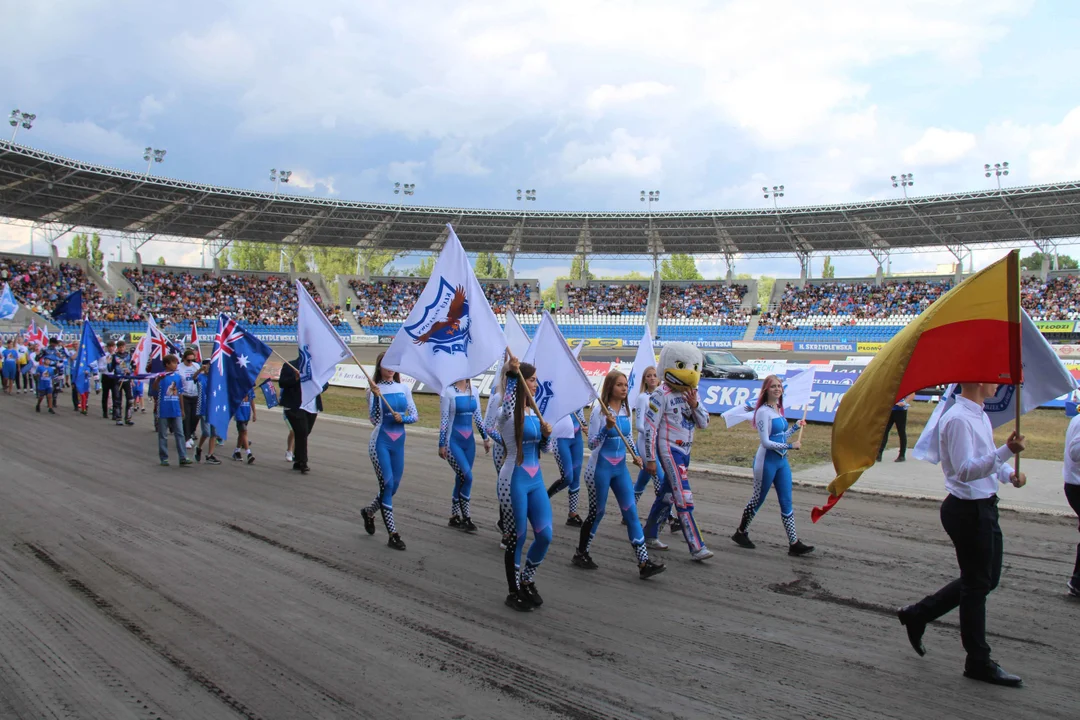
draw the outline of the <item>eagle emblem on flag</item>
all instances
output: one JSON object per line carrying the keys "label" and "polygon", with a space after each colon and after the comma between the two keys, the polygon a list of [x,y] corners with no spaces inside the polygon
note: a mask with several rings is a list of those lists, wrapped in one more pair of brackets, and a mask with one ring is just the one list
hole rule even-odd
{"label": "eagle emblem on flag", "polygon": [[462,286],[454,287],[440,276],[440,281],[434,301],[424,308],[423,317],[414,324],[403,328],[416,345],[430,345],[433,353],[444,352],[452,355],[458,353],[468,354],[468,346],[471,341],[470,328],[469,305],[465,290]]}

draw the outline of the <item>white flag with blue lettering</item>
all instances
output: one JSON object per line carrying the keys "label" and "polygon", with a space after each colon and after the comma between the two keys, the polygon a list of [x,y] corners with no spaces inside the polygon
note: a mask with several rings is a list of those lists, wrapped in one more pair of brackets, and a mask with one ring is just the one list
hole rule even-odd
{"label": "white flag with blue lettering", "polygon": [[538,387],[535,399],[540,413],[548,423],[554,425],[557,421],[590,404],[597,398],[596,392],[551,316],[545,311],[532,342],[521,361],[535,365]]}
{"label": "white flag with blue lettering", "polygon": [[646,322],[642,338],[639,344],[628,381],[629,392],[627,402],[629,407],[634,408],[641,391],[641,381],[648,367],[655,367],[657,362],[652,341],[652,332]]}
{"label": "white flag with blue lettering", "polygon": [[302,405],[306,405],[314,400],[322,391],[323,386],[333,377],[338,363],[351,357],[350,351],[332,324],[315,302],[299,279],[295,283],[298,300],[297,329],[297,338],[300,366],[296,368],[301,380]]}
{"label": "white flag with blue lettering", "polygon": [[507,340],[489,304],[452,226],[448,225],[448,237],[424,290],[385,354],[383,366],[412,376],[438,394],[458,380],[475,377],[487,370],[501,358],[507,345]]}
{"label": "white flag with blue lettering", "polygon": [[[1073,392],[1077,387],[1076,381],[1062,363],[1026,312],[1021,308],[1021,351],[1023,370],[1023,380],[1021,398],[1021,414],[1025,414],[1047,402]],[[917,458],[936,464],[940,462],[938,425],[943,414],[954,404],[959,388],[955,384],[948,387],[927,423],[911,453]],[[992,427],[997,428],[1015,420],[1015,387],[1010,385],[1000,385],[994,397],[987,399],[983,407],[990,420]]]}

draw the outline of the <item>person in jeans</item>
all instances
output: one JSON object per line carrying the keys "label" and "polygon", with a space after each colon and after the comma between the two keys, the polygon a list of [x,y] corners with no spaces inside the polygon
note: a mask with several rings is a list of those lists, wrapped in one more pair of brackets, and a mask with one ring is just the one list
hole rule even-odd
{"label": "person in jeans", "polygon": [[181,399],[183,384],[183,376],[177,371],[178,361],[177,356],[169,354],[163,360],[166,373],[153,381],[152,390],[158,401],[158,442],[160,465],[169,466],[168,451],[168,435],[172,434],[175,439],[180,466],[187,466],[194,463],[186,456],[183,428],[184,409]]}
{"label": "person in jeans", "polygon": [[991,649],[986,640],[986,597],[999,583],[1003,561],[1003,536],[999,525],[997,487],[1008,482],[1019,489],[1027,483],[1024,473],[1014,473],[1007,461],[1025,449],[1025,437],[1013,431],[1003,446],[995,448],[991,423],[983,408],[984,401],[996,394],[997,383],[964,382],[954,405],[945,412],[939,424],[939,452],[948,495],[941,505],[941,522],[955,549],[961,576],[919,602],[897,610],[898,620],[905,626],[910,644],[921,657],[926,652],[922,640],[927,624],[959,607],[961,641],[967,654],[964,673],[965,677],[994,684],[1015,687],[1022,685],[1022,679],[1005,671],[991,659]]}

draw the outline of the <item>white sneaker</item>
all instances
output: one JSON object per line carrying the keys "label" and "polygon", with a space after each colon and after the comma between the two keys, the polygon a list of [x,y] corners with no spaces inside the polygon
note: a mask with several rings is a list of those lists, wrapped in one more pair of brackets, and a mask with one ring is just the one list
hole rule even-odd
{"label": "white sneaker", "polygon": [[702,561],[710,558],[714,555],[706,546],[702,546],[699,550],[691,554],[691,559],[694,561]]}
{"label": "white sneaker", "polygon": [[287,451],[285,455],[285,458],[287,462],[293,462],[294,460],[294,456],[292,452]]}
{"label": "white sneaker", "polygon": [[188,439],[185,445],[186,448],[189,449],[193,448],[194,444],[194,440]]}
{"label": "white sneaker", "polygon": [[646,548],[653,550],[668,550],[669,546],[661,541],[657,538],[650,538],[645,540]]}

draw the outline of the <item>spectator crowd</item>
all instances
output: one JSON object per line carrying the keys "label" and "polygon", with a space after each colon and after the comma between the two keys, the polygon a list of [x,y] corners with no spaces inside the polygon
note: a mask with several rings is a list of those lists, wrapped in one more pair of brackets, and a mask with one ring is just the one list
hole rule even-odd
{"label": "spectator crowd", "polygon": [[951,280],[934,281],[914,280],[890,280],[878,285],[870,281],[858,282],[832,282],[806,285],[801,288],[788,283],[780,297],[778,308],[764,314],[759,325],[790,329],[807,323],[798,321],[813,316],[839,317],[836,322],[814,324],[815,330],[854,324],[858,320],[887,318],[897,315],[917,315],[953,286]]}
{"label": "spectator crowd", "polygon": [[573,316],[590,315],[627,315],[644,314],[647,308],[649,293],[648,284],[591,284],[585,287],[576,287],[566,283],[565,288],[567,300],[562,312]]}
{"label": "spectator crowd", "polygon": [[[364,327],[380,326],[387,322],[395,322],[405,319],[416,303],[427,281],[423,279],[396,279],[365,282],[355,279],[349,281],[350,288],[355,292],[358,301],[353,313],[358,323]],[[539,304],[532,299],[532,286],[525,284],[494,283],[481,281],[481,285],[494,313],[501,315],[510,310],[519,314],[538,312]]]}
{"label": "spectator crowd", "polygon": [[56,268],[47,260],[28,261],[23,259],[0,257],[0,283],[8,282],[15,297],[31,310],[49,316],[58,303],[75,291],[83,290],[83,313],[92,321],[132,321],[144,318],[139,311],[121,298],[107,297],[89,277],[80,266],[72,263],[62,263]]}
{"label": "spectator crowd", "polygon": [[747,312],[742,309],[743,299],[749,289],[747,285],[741,284],[737,285],[696,283],[683,285],[673,285],[663,284],[661,288],[659,318],[663,320],[688,319],[705,320],[722,325],[745,325],[747,321]]}
{"label": "spectator crowd", "polygon": [[1051,321],[1074,320],[1080,318],[1080,275],[1062,275],[1044,279],[1037,277],[1025,277],[1021,284],[1021,305],[1035,321]]}
{"label": "spectator crowd", "polygon": [[[174,272],[146,269],[141,273],[135,269],[124,269],[124,276],[141,295],[140,309],[153,314],[160,325],[182,323],[192,319],[212,324],[220,313],[225,313],[246,324],[259,325],[291,325],[296,323],[296,294],[293,283],[287,276],[231,273],[218,275],[207,273]],[[326,303],[310,280],[303,278],[302,283],[334,325],[344,323],[340,307]]]}

